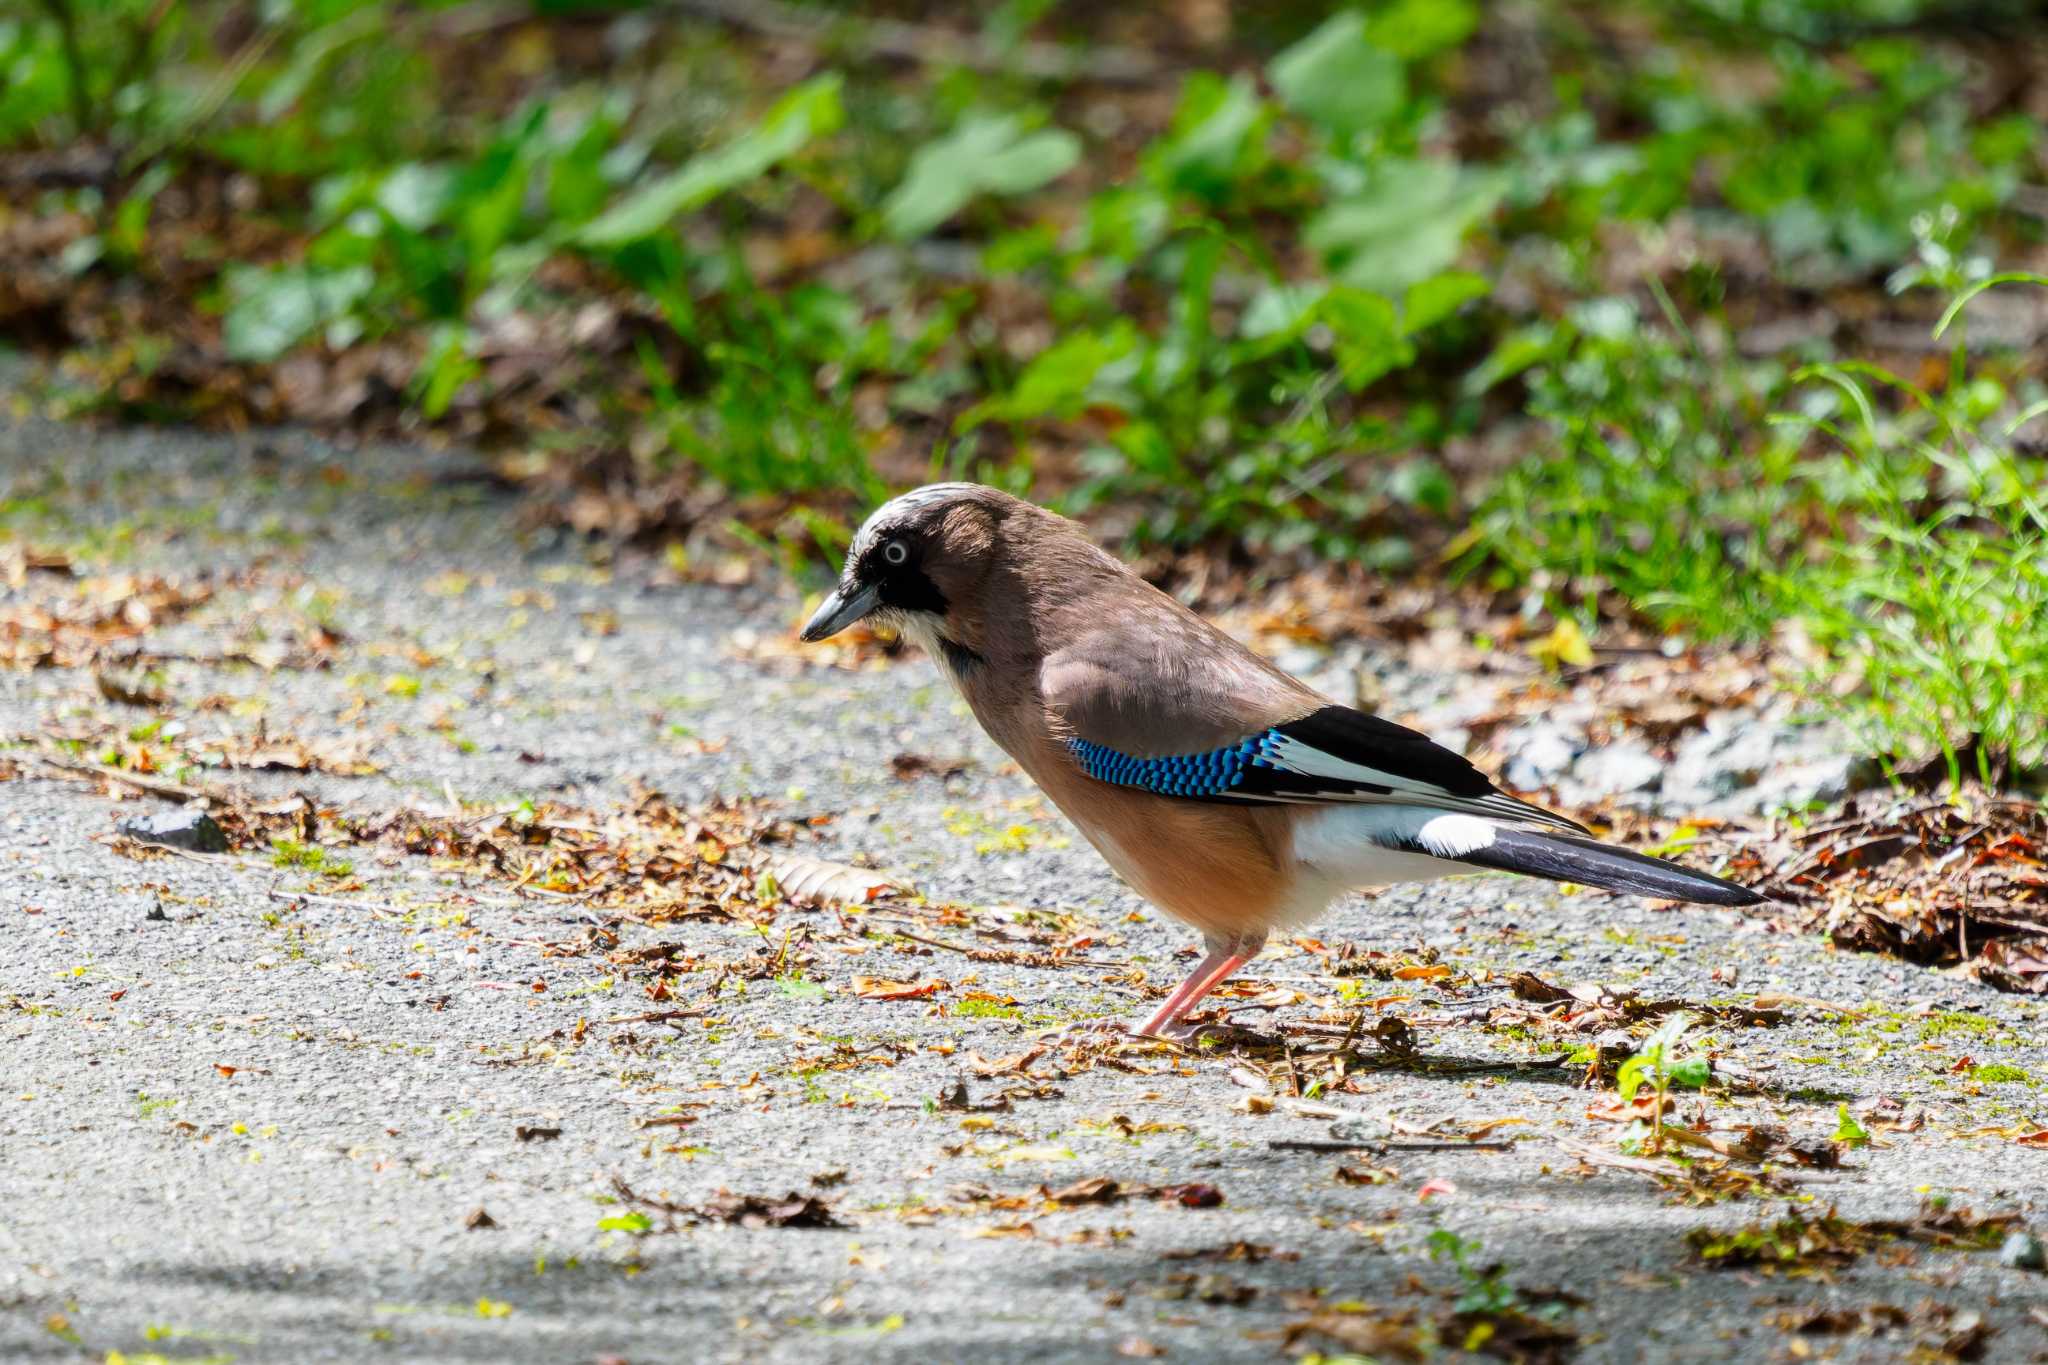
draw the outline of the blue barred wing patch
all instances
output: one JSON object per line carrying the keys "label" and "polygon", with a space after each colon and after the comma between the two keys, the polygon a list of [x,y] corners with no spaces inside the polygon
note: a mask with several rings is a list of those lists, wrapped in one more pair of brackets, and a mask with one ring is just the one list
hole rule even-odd
{"label": "blue barred wing patch", "polygon": [[1066,741],[1077,763],[1090,777],[1105,783],[1178,798],[1238,804],[1374,802],[1425,807],[1585,834],[1583,826],[1500,791],[1465,759],[1412,730],[1345,707],[1329,705],[1299,719],[1271,727],[1240,742],[1200,753],[1141,758],[1077,736]]}
{"label": "blue barred wing patch", "polygon": [[1139,759],[1085,739],[1071,738],[1067,744],[1086,774],[1100,781],[1172,796],[1196,798],[1225,797],[1243,787],[1249,774],[1278,767],[1273,751],[1279,738],[1277,730],[1268,730],[1238,743],[1202,753]]}

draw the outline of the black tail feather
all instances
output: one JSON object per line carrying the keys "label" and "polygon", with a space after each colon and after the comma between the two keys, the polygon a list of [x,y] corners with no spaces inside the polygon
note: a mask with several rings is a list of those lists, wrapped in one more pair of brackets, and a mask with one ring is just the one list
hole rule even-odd
{"label": "black tail feather", "polygon": [[1766,897],[1734,883],[1657,858],[1589,840],[1552,832],[1498,827],[1491,845],[1462,854],[1457,861],[1480,867],[1593,886],[1610,891],[1713,905],[1742,906],[1762,903]]}

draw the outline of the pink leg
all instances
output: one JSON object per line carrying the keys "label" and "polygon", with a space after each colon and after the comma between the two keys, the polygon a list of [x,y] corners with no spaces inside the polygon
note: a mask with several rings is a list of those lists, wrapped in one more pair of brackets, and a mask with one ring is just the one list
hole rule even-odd
{"label": "pink leg", "polygon": [[1137,1031],[1140,1036],[1173,1037],[1173,1026],[1220,983],[1258,954],[1265,942],[1262,935],[1255,938],[1235,938],[1212,944],[1207,955]]}

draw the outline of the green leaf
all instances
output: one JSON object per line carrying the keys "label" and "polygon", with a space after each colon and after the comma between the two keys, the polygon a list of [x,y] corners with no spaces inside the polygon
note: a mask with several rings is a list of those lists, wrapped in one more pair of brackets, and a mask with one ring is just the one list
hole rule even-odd
{"label": "green leaf", "polygon": [[155,197],[172,180],[173,168],[168,162],[158,161],[143,174],[116,209],[106,235],[106,250],[118,260],[131,261],[140,256],[148,242],[148,227]]}
{"label": "green leaf", "polygon": [[1171,224],[1171,205],[1168,197],[1153,186],[1148,184],[1108,188],[1095,194],[1087,204],[1082,249],[1103,259],[1105,266],[1120,270],[1135,262],[1164,238]]}
{"label": "green leaf", "polygon": [[1643,1051],[1661,1056],[1674,1046],[1694,1022],[1693,1016],[1684,1011],[1676,1011],[1669,1015],[1646,1039]]}
{"label": "green leaf", "polygon": [[383,182],[379,172],[358,169],[327,176],[313,183],[311,190],[311,210],[309,226],[319,229],[330,227],[374,201],[376,188]]}
{"label": "green leaf", "polygon": [[223,323],[223,342],[229,357],[238,361],[264,363],[276,360],[317,329],[345,318],[374,288],[375,274],[367,264],[334,271],[322,271],[307,267],[270,268],[236,265],[224,271],[228,304]]}
{"label": "green leaf", "polygon": [[1406,291],[1402,308],[1403,333],[1412,336],[1427,329],[1455,312],[1466,303],[1491,293],[1491,283],[1482,276],[1468,272],[1453,271],[1437,275],[1413,285]]}
{"label": "green leaf", "polygon": [[650,1231],[653,1225],[651,1217],[643,1211],[634,1210],[623,1214],[605,1217],[598,1220],[597,1226],[600,1231],[621,1231],[638,1234]]}
{"label": "green leaf", "polygon": [[1455,484],[1439,460],[1426,456],[1417,456],[1398,465],[1388,475],[1385,486],[1390,496],[1407,505],[1420,507],[1440,517],[1448,517],[1456,500]]}
{"label": "green leaf", "polygon": [[451,190],[457,231],[466,255],[466,297],[473,298],[490,275],[494,256],[514,235],[541,147],[546,117],[546,107],[538,105],[512,121],[477,160],[460,170]]}
{"label": "green leaf", "polygon": [[413,232],[395,221],[386,221],[379,238],[388,258],[364,257],[345,250],[353,245],[347,233],[331,233],[316,244],[315,250],[325,256],[330,250],[337,259],[320,261],[331,268],[346,264],[368,264],[379,269],[431,318],[455,319],[464,309],[463,252],[447,234]]}
{"label": "green leaf", "polygon": [[1646,1079],[1651,1066],[1651,1060],[1642,1054],[1636,1054],[1623,1063],[1617,1074],[1617,1091],[1624,1102],[1632,1101]]}
{"label": "green leaf", "polygon": [[1549,321],[1538,321],[1506,334],[1487,357],[1467,375],[1460,388],[1467,397],[1482,395],[1494,387],[1538,364],[1555,359],[1567,350],[1575,334],[1572,329]]}
{"label": "green leaf", "polygon": [[482,374],[482,366],[471,354],[472,338],[467,327],[457,323],[445,323],[433,332],[428,351],[413,380],[413,390],[424,414],[431,419],[441,418],[465,385]]}
{"label": "green leaf", "polygon": [[978,178],[990,192],[1006,195],[1026,193],[1054,180],[1079,162],[1081,149],[1078,138],[1063,129],[1049,129],[1039,131],[992,155],[979,167]]}
{"label": "green leaf", "polygon": [[557,142],[546,162],[546,198],[549,215],[558,222],[573,223],[587,221],[601,210],[614,185],[621,183],[637,170],[643,150],[637,146],[620,147],[616,144],[631,104],[622,93],[587,116],[571,137]]}
{"label": "green leaf", "polygon": [[811,981],[790,973],[784,973],[776,978],[778,989],[784,997],[805,1000],[822,999],[829,993],[824,983]]}
{"label": "green leaf", "polygon": [[1673,1063],[1666,1068],[1667,1082],[1672,1089],[1702,1090],[1712,1078],[1712,1066],[1710,1058],[1696,1057]]}
{"label": "green leaf", "polygon": [[662,232],[674,218],[762,175],[815,138],[833,133],[844,121],[840,76],[829,74],[802,84],[778,101],[757,126],[713,152],[706,153],[631,193],[624,201],[580,228],[570,239],[581,246],[602,249],[619,247]]}
{"label": "green leaf", "polygon": [[1267,113],[1250,79],[1242,76],[1227,82],[1209,72],[1189,77],[1172,129],[1153,152],[1153,164],[1171,189],[1193,193],[1214,201],[1229,193],[1252,161],[1252,136]]}
{"label": "green leaf", "polygon": [[1634,303],[1627,298],[1604,297],[1583,300],[1572,305],[1567,315],[1577,331],[1589,337],[1619,344],[1631,344],[1641,333],[1641,323]]}
{"label": "green leaf", "polygon": [[1694,1021],[1691,1014],[1681,1011],[1669,1015],[1645,1040],[1637,1055],[1658,1072],[1662,1073],[1663,1083],[1668,1086],[1670,1082],[1670,1072],[1678,1042]]}
{"label": "green leaf", "polygon": [[377,189],[374,196],[374,203],[400,225],[414,232],[422,232],[440,222],[450,199],[455,175],[446,167],[414,162],[403,164],[394,169]]}
{"label": "green leaf", "polygon": [[1434,1261],[1450,1260],[1461,1265],[1468,1257],[1467,1241],[1450,1229],[1436,1228],[1427,1235],[1426,1242],[1429,1258]]}
{"label": "green leaf", "polygon": [[1080,160],[1080,141],[1066,130],[1048,129],[1026,134],[1019,117],[1006,115],[971,115],[949,134],[918,149],[903,180],[882,205],[884,229],[897,240],[919,237],[953,216],[979,193],[1014,195],[1033,191],[1068,171]]}
{"label": "green leaf", "polygon": [[1464,171],[1447,160],[1390,161],[1377,166],[1362,193],[1329,207],[1309,222],[1303,236],[1348,284],[1394,294],[1440,273],[1455,261],[1465,234],[1497,204],[1503,189],[1496,176]]}
{"label": "green leaf", "polygon": [[1136,342],[1135,330],[1125,321],[1105,333],[1083,332],[1062,340],[1035,358],[1024,371],[1012,392],[1000,401],[1006,417],[1069,416],[1079,409],[1098,375],[1106,366],[1130,353]]}
{"label": "green leaf", "polygon": [[258,122],[272,125],[289,112],[309,90],[330,60],[349,46],[375,36],[389,20],[376,5],[366,5],[302,37],[291,45],[292,59],[264,91],[256,106]]}
{"label": "green leaf", "polygon": [[1971,300],[1984,291],[1999,285],[2009,283],[2026,283],[2048,287],[2048,275],[2035,274],[2026,272],[2007,272],[1990,276],[1973,284],[1957,293],[1945,309],[1932,332],[1933,338],[1938,340]]}
{"label": "green leaf", "polygon": [[1328,286],[1320,283],[1270,285],[1255,296],[1239,318],[1238,333],[1240,338],[1249,341],[1284,342],[1296,336],[1315,320],[1316,311],[1328,292]]}
{"label": "green leaf", "polygon": [[1834,1141],[1853,1147],[1861,1147],[1869,1144],[1870,1138],[1868,1132],[1850,1113],[1845,1103],[1838,1103],[1838,1125],[1833,1137]]}
{"label": "green leaf", "polygon": [[1476,28],[1480,14],[1471,0],[1395,0],[1372,15],[1365,31],[1367,39],[1381,49],[1403,59],[1415,60],[1463,43]]}
{"label": "green leaf", "polygon": [[962,431],[992,417],[1012,421],[1046,416],[1067,417],[1079,411],[1103,368],[1131,353],[1137,342],[1135,328],[1128,320],[1121,320],[1106,331],[1080,331],[1062,339],[1031,360],[1010,392],[979,404],[960,419]]}
{"label": "green leaf", "polygon": [[1385,122],[1400,110],[1406,99],[1405,73],[1400,60],[1369,42],[1364,19],[1356,13],[1344,10],[1274,59],[1267,70],[1275,89],[1291,110],[1345,139]]}
{"label": "green leaf", "polygon": [[1331,329],[1334,353],[1343,383],[1356,392],[1383,375],[1413,362],[1415,350],[1403,337],[1392,302],[1379,294],[1347,286],[1333,287],[1317,309],[1317,317]]}

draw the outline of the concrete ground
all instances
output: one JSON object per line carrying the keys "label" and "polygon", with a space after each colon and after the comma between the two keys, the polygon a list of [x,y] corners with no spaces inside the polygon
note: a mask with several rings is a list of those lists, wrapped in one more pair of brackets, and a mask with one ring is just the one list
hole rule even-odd
{"label": "concrete ground", "polygon": [[[449,454],[339,451],[308,437],[104,434],[22,418],[0,428],[0,536],[74,558],[83,572],[217,576],[213,600],[148,634],[168,719],[363,751],[375,775],[203,774],[269,799],[301,790],[361,814],[529,799],[610,812],[650,787],[681,803],[749,795],[819,827],[810,853],[896,869],[927,898],[894,918],[787,909],[758,926],[713,917],[622,927],[624,948],[681,944],[684,960],[736,960],[774,944],[802,968],[722,988],[686,974],[666,1021],[644,970],[588,943],[604,913],[428,856],[355,849],[342,879],[257,857],[130,859],[109,845],[116,817],[168,807],[49,772],[35,758],[51,738],[148,721],[73,668],[0,673],[0,731],[17,774],[0,795],[0,1359],[350,1361],[1267,1359],[1507,1347],[1487,1305],[1551,1303],[1580,1360],[2048,1358],[2048,1279],[1985,1250],[1852,1231],[1773,1270],[1704,1267],[1687,1234],[1779,1219],[1911,1220],[1928,1195],[1975,1214],[2047,1219],[2048,1148],[2017,1140],[2048,1125],[2043,1006],[1893,961],[1842,953],[1778,923],[1487,877],[1402,889],[1345,902],[1314,936],[1400,956],[1410,976],[1337,978],[1311,943],[1277,943],[1230,1002],[1243,1026],[1284,1035],[1313,1079],[1349,1020],[1405,1019],[1419,1053],[1361,1045],[1349,1079],[1299,1101],[1279,1048],[1050,1047],[1013,1073],[978,1075],[1056,1023],[1137,1012],[1194,938],[1131,895],[989,744],[925,662],[825,667],[790,640],[802,605],[783,588],[686,583],[656,559],[593,567],[584,546],[521,530],[520,508]],[[1781,1160],[1777,1188],[1678,1194],[1679,1163],[1624,1156],[1611,1088],[1587,1090],[1559,1050],[1589,1042],[1511,995],[1515,975],[1708,1007],[1781,996],[1774,1027],[1710,1017],[1693,1034],[1727,1082],[1681,1100],[1676,1117],[1825,1144],[1848,1113],[1875,1139],[1824,1171]],[[815,1193],[840,1227],[679,1224],[618,1202],[615,1180],[653,1201]],[[1484,1137],[1507,1147],[1336,1153],[1270,1145],[1330,1138],[1332,1109],[1407,1141]],[[985,948],[1091,938],[1086,965],[1029,966],[874,936],[913,924],[921,938]],[[330,667],[265,670],[221,653],[290,641],[316,618],[341,632]],[[1136,1186],[1213,1186],[1220,1206],[1156,1195],[1067,1203],[1042,1195],[1098,1176]],[[919,999],[866,999],[854,977],[946,984]],[[906,778],[891,767],[901,753],[959,762]]]}

